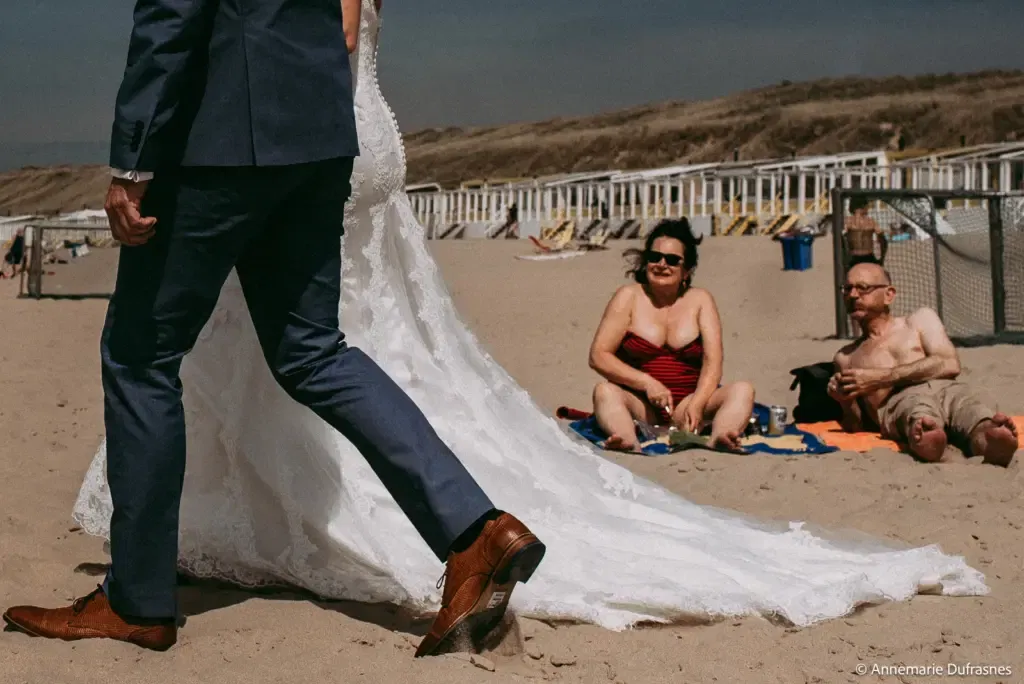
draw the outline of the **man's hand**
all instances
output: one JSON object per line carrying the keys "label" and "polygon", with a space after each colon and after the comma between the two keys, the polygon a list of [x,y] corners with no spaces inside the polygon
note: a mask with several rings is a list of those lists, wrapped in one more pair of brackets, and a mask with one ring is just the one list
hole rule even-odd
{"label": "man's hand", "polygon": [[838,402],[842,409],[842,416],[839,422],[844,431],[852,433],[863,430],[863,422],[861,414],[861,408],[857,402],[857,397],[844,390],[842,383],[842,372],[837,372],[830,379],[827,389],[828,396]]}
{"label": "man's hand", "polygon": [[114,178],[109,186],[104,209],[108,217],[113,236],[123,245],[132,246],[142,245],[154,235],[157,219],[153,217],[141,217],[140,204],[150,181],[136,182]]}
{"label": "man's hand", "polygon": [[827,392],[828,396],[841,404],[852,402],[854,398],[847,395],[840,385],[841,378],[841,374],[837,372],[831,376],[827,386]]}
{"label": "man's hand", "polygon": [[889,370],[881,369],[848,369],[839,373],[838,384],[839,391],[851,399],[851,400],[878,390],[891,386],[891,376]]}

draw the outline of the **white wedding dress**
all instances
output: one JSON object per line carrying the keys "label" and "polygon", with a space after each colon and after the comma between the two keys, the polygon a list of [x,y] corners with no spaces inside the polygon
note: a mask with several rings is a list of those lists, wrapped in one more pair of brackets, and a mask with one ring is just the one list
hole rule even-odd
{"label": "white wedding dress", "polygon": [[[514,593],[511,607],[523,616],[584,621],[617,630],[636,623],[758,614],[801,625],[844,615],[861,603],[905,599],[921,591],[954,595],[987,594],[983,574],[933,546],[903,550],[879,540],[810,532],[800,524],[768,523],[692,503],[613,464],[562,430],[485,351],[457,314],[405,194],[405,157],[396,122],[377,85],[376,52],[379,21],[372,0],[363,0],[360,48],[352,57],[361,155],[356,161],[345,221],[341,326],[350,344],[364,349],[410,395],[499,508],[515,513],[547,544],[548,554],[531,581]],[[265,364],[236,277],[231,276],[212,317],[182,368],[188,426],[188,461],[180,521],[180,565],[192,575],[225,579],[242,585],[293,584],[328,598],[397,603],[420,613],[436,610],[441,596],[436,583],[443,569],[354,446],[277,386]],[[73,517],[91,534],[108,536],[111,505],[105,479],[105,444],[89,467]]]}

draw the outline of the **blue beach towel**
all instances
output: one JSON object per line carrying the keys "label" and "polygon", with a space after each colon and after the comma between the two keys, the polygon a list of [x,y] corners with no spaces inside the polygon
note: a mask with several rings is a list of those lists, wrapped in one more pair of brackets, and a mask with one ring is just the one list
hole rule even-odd
{"label": "blue beach towel", "polygon": [[[799,455],[831,453],[839,450],[828,445],[815,435],[798,429],[794,424],[789,424],[782,435],[776,437],[770,436],[758,436],[744,439],[743,447],[746,453],[759,453],[777,455]],[[593,415],[589,415],[570,422],[569,427],[574,433],[601,448],[607,436],[600,427]],[[664,455],[692,448],[700,448],[697,444],[678,446],[655,441],[640,444],[641,453],[650,456]],[[755,403],[754,412],[760,422],[765,425],[768,421],[769,407]],[[567,415],[583,415],[580,411],[562,408],[556,415],[563,418]],[[801,446],[797,448],[792,446],[792,437],[799,437]]]}

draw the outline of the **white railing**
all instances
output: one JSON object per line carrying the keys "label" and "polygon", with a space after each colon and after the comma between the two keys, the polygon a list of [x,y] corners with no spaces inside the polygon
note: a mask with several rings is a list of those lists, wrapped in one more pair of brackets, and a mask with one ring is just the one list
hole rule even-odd
{"label": "white railing", "polygon": [[[798,158],[786,167],[779,163],[769,168],[730,168],[726,165],[702,165],[629,174],[609,173],[605,179],[594,173],[579,180],[565,179],[427,192],[410,187],[409,198],[418,219],[434,234],[457,224],[494,224],[506,221],[508,208],[515,204],[520,222],[553,223],[569,219],[586,222],[604,218],[612,220],[654,220],[670,217],[714,217],[725,224],[745,216],[763,220],[788,216],[823,216],[831,213],[831,191],[835,188],[1007,191],[1024,189],[1024,158],[925,163],[917,161],[866,166],[836,166],[832,168],[807,168]],[[48,229],[47,236],[56,239],[79,239],[99,226],[90,222],[69,222],[57,229]],[[16,223],[0,224],[0,246],[21,226]]]}
{"label": "white railing", "polygon": [[1000,191],[1021,189],[1014,186],[1024,174],[1024,159],[923,164],[919,162],[872,166],[807,169],[700,171],[659,178],[619,180],[591,180],[554,184],[537,182],[409,194],[415,213],[422,222],[431,221],[439,225],[503,221],[511,204],[517,207],[519,220],[550,222],[568,219],[589,221],[605,217],[612,219],[653,219],[684,216],[715,216],[725,219],[747,216],[761,217],[831,213],[831,189],[844,188]]}
{"label": "white railing", "polygon": [[56,241],[82,241],[86,239],[99,240],[110,237],[110,230],[107,224],[99,221],[84,223],[58,223],[36,220],[22,223],[0,224],[0,248],[15,235],[18,230],[25,229],[26,243],[31,243],[33,226],[46,224],[46,239]]}

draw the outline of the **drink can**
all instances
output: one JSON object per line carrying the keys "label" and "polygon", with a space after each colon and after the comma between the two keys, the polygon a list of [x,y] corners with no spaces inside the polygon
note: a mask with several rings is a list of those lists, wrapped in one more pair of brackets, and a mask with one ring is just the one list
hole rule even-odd
{"label": "drink can", "polygon": [[759,421],[756,415],[752,415],[748,423],[745,433],[748,436],[757,435],[761,433],[761,426]]}
{"label": "drink can", "polygon": [[768,434],[775,436],[783,434],[786,426],[788,413],[786,407],[773,405],[769,410],[769,417]]}

